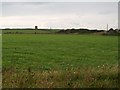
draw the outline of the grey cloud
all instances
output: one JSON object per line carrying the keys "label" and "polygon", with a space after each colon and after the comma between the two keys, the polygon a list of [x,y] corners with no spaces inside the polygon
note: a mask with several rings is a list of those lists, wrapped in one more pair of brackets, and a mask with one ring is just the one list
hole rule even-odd
{"label": "grey cloud", "polygon": [[80,3],[76,2],[71,2],[67,3],[69,2],[64,3],[66,2],[62,3],[54,3],[38,2],[18,2],[20,3],[16,2],[11,2],[7,3],[8,2],[4,3],[3,4],[3,15],[5,16],[9,15],[8,16],[14,15],[12,16],[18,15],[16,16],[21,15],[19,16],[26,15],[35,15],[48,14],[52,15],[50,14],[58,14],[73,13],[82,14],[93,13],[104,14],[115,13],[117,9],[115,6],[116,6],[116,3],[90,3],[86,2],[88,3],[78,2]]}
{"label": "grey cloud", "polygon": [[[2,8],[3,16],[9,17],[12,16],[22,17],[33,16],[39,16],[39,22],[41,22],[40,16],[46,16],[42,18],[51,18],[58,17],[58,22],[56,21],[57,22],[47,20],[43,22],[49,23],[44,26],[47,26],[48,24],[48,28],[50,26],[54,27],[55,26],[59,26],[60,23],[66,23],[61,25],[61,27],[65,27],[70,26],[77,27],[81,24],[81,25],[85,25],[87,26],[88,24],[92,26],[93,25],[94,27],[98,27],[100,25],[106,24],[110,22],[112,24],[110,25],[114,25],[112,23],[117,20],[117,3],[113,2],[112,3],[108,2],[101,3],[95,2],[97,3],[87,2],[68,2],[70,3],[66,2],[53,3],[39,2],[19,2],[21,3],[15,2],[4,2],[3,5],[3,10]],[[31,20],[34,20],[30,18],[28,18]],[[103,23],[103,19],[105,20]],[[66,26],[64,25],[66,24],[68,25]],[[53,23],[50,23],[51,22]],[[96,23],[96,26],[95,25]]]}

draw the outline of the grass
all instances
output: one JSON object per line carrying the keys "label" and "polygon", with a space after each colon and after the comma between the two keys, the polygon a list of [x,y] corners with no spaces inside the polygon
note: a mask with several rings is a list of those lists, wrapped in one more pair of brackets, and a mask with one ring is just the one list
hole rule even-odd
{"label": "grass", "polygon": [[[39,34],[21,34],[23,35],[17,34],[3,34],[3,83],[3,87],[117,87],[116,82],[117,84],[117,70],[118,46],[117,36],[111,36],[89,35],[57,35]],[[74,76],[74,72],[78,74]],[[18,82],[17,78],[21,78]],[[28,81],[24,81],[26,77]],[[32,77],[31,74],[35,74]],[[104,66],[107,67],[103,69]],[[98,78],[99,76],[103,78]],[[50,78],[52,75],[52,79]]]}
{"label": "grass", "polygon": [[90,68],[86,67],[82,68],[71,68],[64,70],[60,70],[54,71],[56,70],[42,71],[30,71],[25,70],[21,72],[15,69],[4,70],[3,75],[3,87],[10,88],[29,88],[63,88],[92,88],[114,88],[118,87],[118,82],[117,67],[115,66],[110,67],[108,66],[99,66],[101,67],[94,68]]}

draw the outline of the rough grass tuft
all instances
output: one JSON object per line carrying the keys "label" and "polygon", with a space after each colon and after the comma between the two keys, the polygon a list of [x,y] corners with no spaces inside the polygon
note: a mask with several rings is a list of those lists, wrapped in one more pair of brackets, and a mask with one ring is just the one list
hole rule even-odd
{"label": "rough grass tuft", "polygon": [[28,70],[20,71],[19,71],[16,69],[11,68],[7,69],[3,69],[3,88],[72,88],[91,88],[95,87],[104,88],[114,88],[118,87],[118,67],[116,66],[108,66],[103,65],[95,68],[89,67],[89,68],[84,67],[80,68],[71,68],[64,70],[54,70],[32,71],[29,67]]}

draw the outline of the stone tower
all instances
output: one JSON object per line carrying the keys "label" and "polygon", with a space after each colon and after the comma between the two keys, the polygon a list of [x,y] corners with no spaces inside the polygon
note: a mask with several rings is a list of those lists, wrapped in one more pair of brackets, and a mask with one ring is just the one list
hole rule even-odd
{"label": "stone tower", "polygon": [[38,26],[35,26],[35,30],[39,29],[38,28]]}

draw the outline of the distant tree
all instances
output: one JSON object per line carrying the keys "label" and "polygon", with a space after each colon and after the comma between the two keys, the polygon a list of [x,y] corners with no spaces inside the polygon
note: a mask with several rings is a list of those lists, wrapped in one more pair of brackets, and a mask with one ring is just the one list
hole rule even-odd
{"label": "distant tree", "polygon": [[115,29],[111,28],[110,27],[109,31],[113,31]]}
{"label": "distant tree", "polygon": [[119,32],[119,29],[115,29],[116,32]]}

